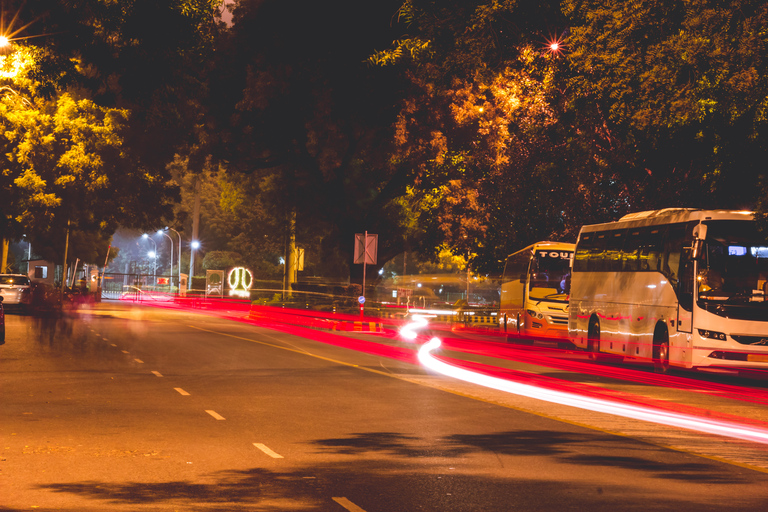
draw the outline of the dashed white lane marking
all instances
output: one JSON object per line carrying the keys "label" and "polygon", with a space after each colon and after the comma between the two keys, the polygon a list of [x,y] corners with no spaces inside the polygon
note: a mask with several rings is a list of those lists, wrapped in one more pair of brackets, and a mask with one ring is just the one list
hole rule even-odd
{"label": "dashed white lane marking", "polygon": [[134,359],[134,361],[136,361],[138,363],[143,364],[144,362],[142,360],[138,359]]}
{"label": "dashed white lane marking", "polygon": [[123,350],[121,351],[125,354],[129,354],[129,351]]}
{"label": "dashed white lane marking", "polygon": [[117,345],[115,344],[111,344],[112,347],[117,347]]}
{"label": "dashed white lane marking", "polygon": [[217,420],[224,420],[226,419],[214,411],[212,410],[207,410],[204,412],[206,412],[211,415],[211,416]]}
{"label": "dashed white lane marking", "polygon": [[332,499],[347,510],[351,512],[364,512],[366,511],[353,503],[345,497],[333,497]]}
{"label": "dashed white lane marking", "polygon": [[[187,392],[181,388],[174,388],[178,393],[184,396],[190,396],[190,393]],[[206,411],[210,413],[212,411]]]}
{"label": "dashed white lane marking", "polygon": [[253,443],[254,446],[269,456],[273,458],[284,458],[283,456],[275,452],[262,443]]}
{"label": "dashed white lane marking", "polygon": [[160,372],[156,371],[152,371],[151,373],[158,377],[163,377],[163,376]]}

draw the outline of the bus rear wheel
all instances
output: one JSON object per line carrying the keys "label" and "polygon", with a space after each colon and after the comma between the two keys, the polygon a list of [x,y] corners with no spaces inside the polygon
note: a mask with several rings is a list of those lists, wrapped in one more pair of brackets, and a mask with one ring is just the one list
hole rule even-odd
{"label": "bus rear wheel", "polygon": [[599,358],[600,348],[599,350],[600,342],[600,326],[598,318],[591,318],[588,329],[588,344],[587,348],[589,353],[590,359],[596,360]]}
{"label": "bus rear wheel", "polygon": [[670,368],[669,355],[669,337],[665,327],[659,327],[654,334],[653,357],[654,371],[657,373],[668,373]]}

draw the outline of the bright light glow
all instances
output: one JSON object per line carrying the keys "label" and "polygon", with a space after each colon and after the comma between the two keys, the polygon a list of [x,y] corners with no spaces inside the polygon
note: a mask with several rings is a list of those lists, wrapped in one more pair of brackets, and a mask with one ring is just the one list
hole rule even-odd
{"label": "bright light glow", "polygon": [[142,233],[142,238],[145,239],[146,239],[150,236],[148,234],[144,233],[143,235]]}
{"label": "bright light glow", "polygon": [[10,45],[10,41],[9,40],[6,36],[2,35],[0,35],[0,47],[4,47]]}
{"label": "bright light glow", "polygon": [[161,235],[165,232],[164,231],[159,229],[160,230],[157,230],[156,234]]}
{"label": "bright light glow", "polygon": [[429,315],[433,316],[440,315],[457,315],[459,311],[451,310],[429,309],[411,309],[410,311],[414,316],[421,315]]}
{"label": "bright light glow", "polygon": [[154,251],[149,251],[147,255],[148,255],[149,258],[156,258],[156,252]]}
{"label": "bright light glow", "polygon": [[196,250],[197,249],[200,247],[200,242],[196,240],[193,240],[190,244],[191,248]]}
{"label": "bright light glow", "polygon": [[402,337],[410,341],[414,341],[417,338],[418,334],[416,330],[428,326],[428,321],[426,317],[417,314],[412,316],[411,322],[402,327],[399,332]]}
{"label": "bright light glow", "polygon": [[561,36],[551,36],[546,42],[546,53],[548,53],[556,56],[561,54],[564,50],[565,45],[564,42],[564,38]]}
{"label": "bright light glow", "polygon": [[768,444],[768,431],[734,423],[705,418],[658,409],[634,405],[537,387],[481,374],[445,363],[435,358],[430,352],[441,347],[441,340],[435,337],[421,347],[418,352],[418,359],[426,368],[450,377],[505,392],[558,404],[675,427]]}

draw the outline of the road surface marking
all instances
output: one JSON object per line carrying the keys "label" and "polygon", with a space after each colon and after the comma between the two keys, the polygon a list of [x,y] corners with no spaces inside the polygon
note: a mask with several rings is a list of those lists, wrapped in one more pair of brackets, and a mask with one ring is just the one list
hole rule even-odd
{"label": "road surface marking", "polygon": [[275,452],[269,448],[265,445],[260,443],[253,443],[254,446],[269,456],[273,458],[284,458],[283,456]]}
{"label": "road surface marking", "polygon": [[143,364],[144,362],[142,360],[138,359],[133,359],[138,363]]}
{"label": "road surface marking", "polygon": [[112,347],[117,347],[117,345],[115,344],[111,344]]}
{"label": "road surface marking", "polygon": [[160,372],[156,371],[155,371],[150,372],[152,373],[158,377],[163,377],[163,376]]}
{"label": "road surface marking", "polygon": [[224,420],[226,419],[214,411],[212,410],[207,410],[204,412],[206,412],[211,415],[211,416],[217,420]]}
{"label": "road surface marking", "polygon": [[351,512],[364,512],[366,511],[353,503],[345,497],[333,497],[332,499],[347,510]]}
{"label": "road surface marking", "polygon": [[[181,388],[174,388],[178,393],[184,396],[190,396],[190,393],[187,392]],[[212,411],[208,411],[209,413]]]}
{"label": "road surface marking", "polygon": [[131,352],[124,350],[121,351],[125,354],[129,354]]}

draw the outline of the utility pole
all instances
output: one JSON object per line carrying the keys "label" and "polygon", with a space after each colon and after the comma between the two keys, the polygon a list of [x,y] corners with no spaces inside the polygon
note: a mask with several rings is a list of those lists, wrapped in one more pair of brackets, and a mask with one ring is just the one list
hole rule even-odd
{"label": "utility pole", "polygon": [[194,190],[195,196],[193,214],[192,241],[190,252],[190,264],[188,288],[191,288],[192,279],[194,275],[195,263],[195,257],[196,247],[194,247],[194,243],[198,241],[199,229],[200,199],[200,177],[196,175]]}
{"label": "utility pole", "polygon": [[285,261],[284,268],[283,293],[284,297],[292,297],[292,285],[296,279],[296,267],[297,263],[296,252],[296,232],[295,228],[296,220],[296,213],[294,209],[290,214],[288,225],[288,232],[286,238],[284,261]]}

